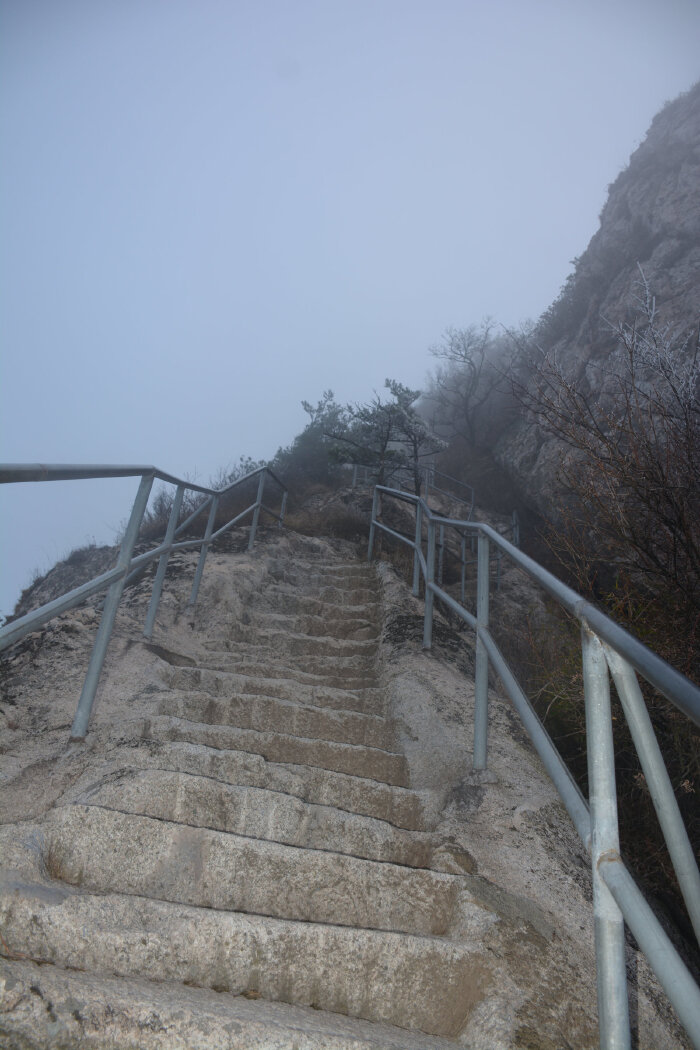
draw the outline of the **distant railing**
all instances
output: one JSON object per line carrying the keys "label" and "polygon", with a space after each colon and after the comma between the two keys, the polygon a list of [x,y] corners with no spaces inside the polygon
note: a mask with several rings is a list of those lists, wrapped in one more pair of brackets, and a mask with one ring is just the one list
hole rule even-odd
{"label": "distant railing", "polygon": [[[466,510],[465,519],[469,520],[473,514],[475,494],[472,486],[438,470],[431,464],[417,466],[417,471],[421,484],[421,494],[427,501],[431,491],[457,502]],[[413,471],[403,464],[398,466],[390,466],[385,475],[392,484],[405,491],[416,491]],[[352,486],[356,488],[358,484],[373,485],[377,484],[377,470],[375,466],[356,463],[352,465],[353,469]]]}
{"label": "distant railing", "polygon": [[[31,464],[13,465],[1,464],[0,483],[36,482],[133,477],[141,478],[115,566],[111,569],[54,600],[0,628],[0,652],[14,644],[41,625],[63,612],[78,605],[91,595],[107,591],[103,611],[71,732],[71,740],[85,740],[90,715],[121,597],[126,584],[157,558],[158,563],[144,629],[145,638],[151,638],[171,551],[199,548],[200,554],[188,603],[191,608],[196,602],[208,550],[212,542],[250,515],[251,521],[248,549],[253,548],[261,510],[283,524],[288,490],[270,468],[262,467],[218,490],[185,481],[150,466],[54,465]],[[161,543],[153,549],[134,557],[134,550],[155,479],[176,486],[165,535]],[[258,481],[255,501],[214,532],[216,517],[222,498],[257,477]],[[204,497],[200,505],[180,524],[179,519],[185,491],[200,493]],[[276,512],[263,502],[265,483],[268,478],[281,490],[280,511]],[[208,513],[204,534],[201,538],[175,542],[207,509]]]}
{"label": "distant railing", "polygon": [[[508,693],[592,860],[600,1043],[602,1050],[627,1050],[631,1046],[625,959],[624,921],[629,926],[696,1048],[700,1048],[700,990],[620,857],[609,679],[612,675],[695,933],[700,943],[700,874],[635,672],[652,685],[696,725],[700,725],[700,689],[488,525],[436,515],[422,498],[384,486],[375,486],[368,557],[371,561],[377,528],[414,549],[413,594],[418,596],[422,574],[425,594],[423,647],[431,648],[434,598],[438,599],[476,632],[473,769],[486,770],[488,726],[488,672],[491,665]],[[540,585],[581,625],[589,784],[589,798],[587,803],[489,631],[489,551],[491,544]],[[437,537],[444,528],[477,537],[477,591],[475,616],[435,583]],[[381,521],[381,498],[401,501],[415,507],[415,535],[410,538]],[[424,526],[427,532],[427,548],[424,554]]]}

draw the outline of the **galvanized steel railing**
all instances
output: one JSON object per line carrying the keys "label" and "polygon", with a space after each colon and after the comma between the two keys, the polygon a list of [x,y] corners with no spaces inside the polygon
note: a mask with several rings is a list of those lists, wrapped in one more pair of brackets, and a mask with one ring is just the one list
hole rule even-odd
{"label": "galvanized steel railing", "polygon": [[[152,466],[18,465],[0,465],[0,483],[140,477],[140,482],[114,568],[0,628],[0,652],[57,615],[76,606],[93,594],[107,590],[103,611],[71,732],[71,740],[84,740],[101,672],[122,594],[127,583],[158,558],[158,563],[144,629],[144,637],[151,638],[171,551],[200,548],[200,554],[188,603],[191,608],[196,602],[208,550],[212,542],[247,517],[251,516],[248,550],[253,547],[261,510],[283,524],[288,490],[268,467],[262,467],[218,490],[179,479]],[[156,479],[176,486],[164,539],[157,547],[137,556],[133,555],[153,484]],[[214,532],[217,512],[222,498],[256,477],[259,479],[255,501]],[[281,489],[281,500],[279,514],[263,502],[265,481],[269,478]],[[202,503],[180,524],[179,519],[184,495],[187,490],[203,494]],[[208,513],[204,535],[200,538],[175,542],[207,509]]]}
{"label": "galvanized steel railing", "polygon": [[[434,599],[438,599],[476,632],[473,769],[486,770],[488,733],[488,674],[490,665],[501,680],[562,799],[592,861],[600,1040],[602,1050],[627,1050],[630,1046],[624,923],[628,925],[672,1003],[694,1046],[700,1049],[700,989],[625,866],[620,856],[609,678],[613,678],[696,936],[700,942],[700,874],[636,676],[640,674],[695,724],[700,726],[700,690],[626,631],[486,524],[442,517],[434,513],[423,499],[385,486],[375,486],[368,557],[371,561],[376,530],[381,530],[414,550],[413,594],[418,596],[421,574],[425,589],[424,648],[431,648]],[[489,631],[489,551],[491,545],[523,570],[581,624],[589,784],[589,798],[587,803]],[[478,537],[476,615],[472,614],[436,583],[436,550],[439,531],[448,528]],[[406,502],[415,508],[415,537],[410,538],[380,521],[381,496]],[[427,530],[427,548],[424,553],[423,527]]]}

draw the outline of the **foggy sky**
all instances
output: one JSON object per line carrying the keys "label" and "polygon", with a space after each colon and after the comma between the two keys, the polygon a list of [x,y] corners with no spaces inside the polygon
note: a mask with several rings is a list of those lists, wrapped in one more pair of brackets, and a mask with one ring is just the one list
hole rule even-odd
{"label": "foggy sky", "polygon": [[[431,364],[427,350],[447,327],[477,323],[487,315],[509,326],[537,316],[550,304],[595,230],[606,193],[662,105],[697,81],[700,8],[693,0],[211,0],[0,0],[0,302],[1,348],[0,459],[6,462],[148,463],[203,482],[243,454],[268,459],[306,424],[300,400],[315,402],[330,387],[341,401],[367,400],[388,375],[419,388]],[[2,612],[9,613],[20,587],[74,546],[93,540],[109,543],[128,512],[135,482],[2,486]]]}

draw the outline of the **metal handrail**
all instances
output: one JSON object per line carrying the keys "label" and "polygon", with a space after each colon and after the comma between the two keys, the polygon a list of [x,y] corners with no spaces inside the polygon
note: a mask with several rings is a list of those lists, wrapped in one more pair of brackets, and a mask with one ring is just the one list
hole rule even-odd
{"label": "metal handrail", "polygon": [[[91,595],[107,590],[101,619],[71,731],[71,741],[85,740],[95,695],[122,594],[126,585],[158,558],[158,564],[143,633],[146,638],[151,638],[171,551],[199,548],[200,554],[187,607],[195,606],[209,546],[220,536],[251,515],[248,549],[253,548],[261,510],[283,524],[287,498],[287,487],[268,466],[260,467],[220,489],[215,489],[181,479],[151,466],[120,465],[116,466],[60,464],[0,464],[0,483],[14,483],[134,477],[141,478],[115,566],[110,570],[0,628],[0,652],[8,648],[39,627],[61,613],[80,604]],[[164,539],[158,546],[137,556],[133,553],[155,479],[175,485],[176,489]],[[219,504],[224,496],[256,477],[259,478],[255,502],[215,531],[214,525]],[[176,542],[176,538],[191,527],[192,523],[208,508],[209,513],[204,534],[201,538]],[[203,494],[206,498],[182,523],[178,523],[184,495],[187,490]],[[268,477],[281,488],[281,501],[279,514],[263,502],[265,482]]]}
{"label": "metal handrail", "polygon": [[[414,549],[413,594],[418,597],[421,573],[424,581],[425,601],[423,647],[431,648],[434,598],[438,599],[476,632],[473,769],[486,770],[488,737],[488,674],[490,665],[502,681],[591,858],[593,885],[600,1041],[602,1050],[628,1050],[631,1044],[626,978],[624,922],[629,926],[674,1007],[694,1046],[700,1050],[700,989],[625,866],[620,856],[609,678],[614,681],[696,936],[700,942],[700,874],[636,676],[637,671],[695,724],[700,726],[700,689],[591,604],[487,524],[444,517],[432,511],[424,499],[386,486],[375,486],[367,557],[371,561],[377,528]],[[491,545],[522,569],[581,623],[582,653],[590,800],[585,800],[564,761],[543,726],[489,630],[489,553]],[[476,615],[470,612],[435,583],[437,532],[448,528],[478,537]],[[379,520],[382,495],[413,505],[417,524],[413,540]],[[427,523],[427,553],[423,553],[423,523]]]}

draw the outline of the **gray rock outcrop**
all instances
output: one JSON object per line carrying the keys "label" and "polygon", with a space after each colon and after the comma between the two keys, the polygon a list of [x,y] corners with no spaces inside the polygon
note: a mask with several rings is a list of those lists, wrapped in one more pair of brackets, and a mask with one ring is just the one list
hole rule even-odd
{"label": "gray rock outcrop", "polygon": [[[543,350],[556,356],[562,372],[595,404],[612,392],[623,365],[623,354],[614,329],[620,323],[632,323],[639,312],[641,269],[656,300],[659,325],[672,325],[679,347],[690,336],[689,354],[700,323],[700,83],[665,107],[654,119],[643,143],[632,154],[628,167],[611,183],[598,230],[579,259],[560,296],[540,320],[534,337]],[[496,458],[517,481],[525,500],[545,514],[556,517],[556,504],[562,498],[555,479],[563,447],[559,439],[520,418],[503,436],[495,450]]]}

